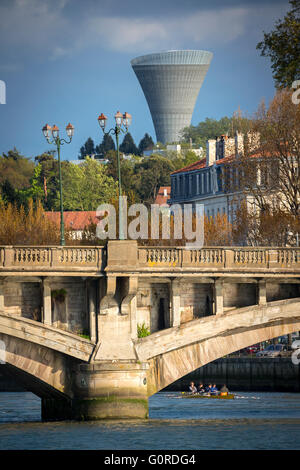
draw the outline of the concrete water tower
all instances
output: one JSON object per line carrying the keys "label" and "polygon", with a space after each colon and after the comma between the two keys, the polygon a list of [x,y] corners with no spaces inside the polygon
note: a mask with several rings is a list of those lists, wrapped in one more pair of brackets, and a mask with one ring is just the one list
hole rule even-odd
{"label": "concrete water tower", "polygon": [[154,53],[137,57],[131,61],[132,67],[140,83],[149,106],[156,134],[157,140],[164,143],[171,143],[179,141],[180,131],[185,127],[190,125],[193,112],[197,97],[210,64],[213,55],[211,52],[200,50],[175,50],[158,53]]}

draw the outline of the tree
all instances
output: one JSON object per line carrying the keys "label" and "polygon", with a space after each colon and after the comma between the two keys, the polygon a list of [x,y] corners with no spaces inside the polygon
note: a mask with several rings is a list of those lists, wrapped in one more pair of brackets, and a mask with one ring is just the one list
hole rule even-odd
{"label": "tree", "polygon": [[154,147],[154,143],[151,136],[147,133],[146,132],[144,136],[141,140],[139,144],[138,149],[139,155],[143,155],[143,152],[146,150],[152,150]]}
{"label": "tree", "polygon": [[[245,157],[257,154],[257,149],[252,151],[248,148],[243,161],[246,171],[242,181],[242,186],[249,189],[255,198],[255,202],[260,209],[275,205],[295,217],[300,217],[300,179],[299,175],[300,163],[300,106],[293,104],[290,90],[278,90],[268,109],[263,102],[257,111],[253,126],[254,133],[260,136],[259,149],[260,160],[248,158],[247,161],[256,160],[256,164],[245,166]],[[258,170],[258,183],[252,176],[253,167]],[[246,177],[248,172],[250,177]]]}
{"label": "tree", "polygon": [[[85,211],[96,210],[99,205],[103,203],[109,203],[117,192],[117,183],[111,177],[107,176],[105,167],[100,163],[95,160],[88,158],[82,164],[76,165],[70,163],[63,169],[63,197],[65,210],[80,210]],[[59,194],[57,194],[55,205],[56,210],[59,210]]]}
{"label": "tree", "polygon": [[[58,162],[54,156],[54,152],[44,152],[44,153],[35,157],[35,162],[42,168],[39,174],[37,183],[42,190],[43,190],[43,194],[41,198],[43,205],[46,210],[52,210],[54,206],[57,196],[59,189],[59,179]],[[66,161],[62,161],[62,169],[64,169],[69,163]]]}
{"label": "tree", "polygon": [[217,213],[215,217],[204,216],[204,242],[205,246],[230,246],[232,243],[232,224],[229,222],[226,214],[221,214]]}
{"label": "tree", "polygon": [[10,203],[5,206],[4,205],[0,206],[0,217],[1,221],[0,228],[0,245],[47,245],[52,244],[57,245],[59,242],[59,227],[57,226],[46,217],[42,206],[39,201],[35,207],[32,200],[29,200],[27,211],[22,205],[19,207]]}
{"label": "tree", "polygon": [[[291,97],[292,93],[289,89],[278,89],[268,108],[263,101],[258,109],[252,123],[252,130],[245,141],[244,152],[239,158],[235,158],[224,167],[224,178],[226,191],[231,193],[237,191],[247,203],[243,216],[244,221],[240,225],[245,227],[245,233],[252,234],[251,244],[256,244],[255,239],[269,241],[277,239],[277,243],[296,243],[298,222],[300,217],[300,106],[293,104]],[[272,235],[272,231],[279,230],[280,226],[281,236]],[[267,238],[266,235],[270,230],[270,234]],[[261,233],[263,229],[265,236]]]}
{"label": "tree", "polygon": [[261,56],[268,56],[271,61],[274,81],[277,87],[290,87],[295,80],[300,79],[300,0],[290,0],[291,9],[282,20],[278,20],[275,24],[275,29],[269,33],[264,33],[264,39],[257,44],[257,49],[261,51]]}
{"label": "tree", "polygon": [[115,150],[115,146],[114,141],[110,134],[104,134],[103,138],[102,143],[97,146],[96,147],[96,154],[98,154],[106,156],[107,153]]}
{"label": "tree", "polygon": [[154,155],[139,163],[137,163],[134,168],[134,175],[132,180],[137,192],[139,198],[142,202],[149,203],[153,203],[160,186],[165,186],[170,185],[170,175],[173,170],[174,172],[174,166],[172,162],[164,157],[156,155]]}
{"label": "tree", "polygon": [[128,131],[124,137],[123,141],[119,148],[121,152],[122,152],[125,154],[132,154],[136,155],[139,154],[139,150],[138,150],[130,133]]}
{"label": "tree", "polygon": [[7,154],[3,153],[0,157],[0,188],[2,195],[3,202],[8,202],[20,204],[21,203],[19,195],[19,191],[30,187],[30,182],[34,172],[34,164],[32,160],[20,154],[16,148],[9,150]]}
{"label": "tree", "polygon": [[232,225],[232,237],[234,245],[240,246],[247,244],[253,246],[276,246],[297,245],[297,236],[300,232],[300,220],[295,218],[279,208],[268,208],[263,211],[255,212],[255,213],[248,208],[244,199],[234,211],[234,219]]}
{"label": "tree", "polygon": [[90,136],[85,143],[80,149],[80,153],[78,158],[82,160],[86,158],[86,156],[90,156],[96,153],[94,142],[92,138]]}
{"label": "tree", "polygon": [[247,117],[242,117],[239,109],[238,111],[234,113],[233,117],[229,117],[225,116],[218,120],[211,118],[206,118],[205,121],[201,121],[197,126],[190,126],[183,129],[181,133],[181,137],[183,141],[189,143],[191,139],[195,143],[205,149],[206,147],[206,141],[209,139],[214,139],[218,136],[224,134],[228,134],[234,136],[236,130],[242,132],[248,121]]}

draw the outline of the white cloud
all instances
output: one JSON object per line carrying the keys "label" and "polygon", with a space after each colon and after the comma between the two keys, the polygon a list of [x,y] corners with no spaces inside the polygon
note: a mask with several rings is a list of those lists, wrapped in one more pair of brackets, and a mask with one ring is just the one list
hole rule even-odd
{"label": "white cloud", "polygon": [[[12,0],[7,4],[0,3],[0,38],[2,51],[4,44],[6,48],[17,47],[21,54],[28,51],[31,55],[35,53],[43,54],[45,58],[56,59],[93,47],[97,47],[118,52],[140,53],[166,49],[216,47],[236,40],[246,34],[260,33],[267,23],[274,24],[274,19],[278,18],[277,13],[282,12],[282,6],[275,7],[270,5],[235,7],[229,7],[201,10],[188,11],[183,15],[154,17],[126,17],[110,15],[101,16],[101,6],[98,2],[93,9],[84,9],[80,3],[67,0],[52,0],[48,2],[41,0]],[[82,9],[75,10],[80,4]]]}
{"label": "white cloud", "polygon": [[246,28],[246,23],[249,11],[245,8],[228,8],[211,11],[198,11],[193,14],[189,14],[183,17],[153,20],[116,17],[105,18],[103,17],[89,19],[87,28],[96,40],[114,50],[123,51],[146,51],[158,48],[181,47],[189,43],[196,45],[201,45],[201,42],[209,42],[213,45],[219,43],[229,42],[235,39],[245,32]]}

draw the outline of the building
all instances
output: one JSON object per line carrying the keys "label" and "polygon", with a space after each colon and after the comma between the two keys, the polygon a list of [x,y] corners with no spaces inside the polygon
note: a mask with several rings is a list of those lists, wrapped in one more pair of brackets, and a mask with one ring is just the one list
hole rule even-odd
{"label": "building", "polygon": [[[85,227],[90,225],[91,223],[98,224],[100,220],[96,215],[96,211],[64,211],[64,222],[65,228],[71,232],[71,236],[73,240],[81,240],[82,238]],[[59,226],[60,222],[61,213],[57,211],[49,211],[45,213],[47,218],[52,221]]]}
{"label": "building", "polygon": [[163,205],[165,206],[168,205],[168,200],[170,199],[171,193],[171,186],[161,186],[156,196],[156,198],[154,202],[154,204]]}
{"label": "building", "polygon": [[200,147],[191,146],[187,148],[182,148],[182,144],[176,144],[172,145],[166,145],[166,149],[162,149],[156,148],[158,149],[147,150],[143,151],[143,155],[144,157],[148,157],[154,154],[158,154],[164,156],[169,156],[171,152],[175,153],[179,156],[181,155],[185,155],[186,153],[191,151],[194,152],[195,156],[200,157],[201,157],[203,153],[203,149],[204,148]]}
{"label": "building", "polygon": [[176,50],[150,54],[135,58],[131,62],[132,67],[140,83],[147,101],[151,114],[156,133],[157,141],[164,143],[171,143],[180,141],[180,133],[183,128],[190,125],[193,112],[197,97],[207,72],[213,55],[211,52],[200,50]]}
{"label": "building", "polygon": [[[200,203],[204,205],[204,211],[207,216],[214,216],[218,214],[226,214],[232,221],[232,213],[242,195],[237,191],[230,192],[224,188],[224,181],[222,177],[222,169],[223,165],[228,164],[243,153],[244,147],[244,138],[243,134],[237,132],[234,138],[223,135],[215,139],[211,139],[207,141],[206,156],[200,160],[176,171],[171,174],[171,196],[168,204]],[[248,140],[252,140],[252,149],[256,148],[259,144],[257,136],[252,135],[248,135]],[[248,197],[250,203],[251,196]]]}
{"label": "building", "polygon": [[101,164],[105,164],[109,163],[109,160],[104,157],[104,154],[90,154],[92,155],[88,155],[83,159],[73,160],[69,160],[70,163],[78,165],[82,164],[85,160],[86,157],[91,158],[89,159],[95,160],[99,163]]}

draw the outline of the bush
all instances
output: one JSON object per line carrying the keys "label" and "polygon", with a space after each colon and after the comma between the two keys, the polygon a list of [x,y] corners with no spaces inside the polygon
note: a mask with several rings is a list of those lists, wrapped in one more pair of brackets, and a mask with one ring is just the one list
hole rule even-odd
{"label": "bush", "polygon": [[139,325],[138,323],[137,328],[138,338],[142,338],[150,335],[150,331],[148,326],[147,328],[144,322],[142,325]]}

